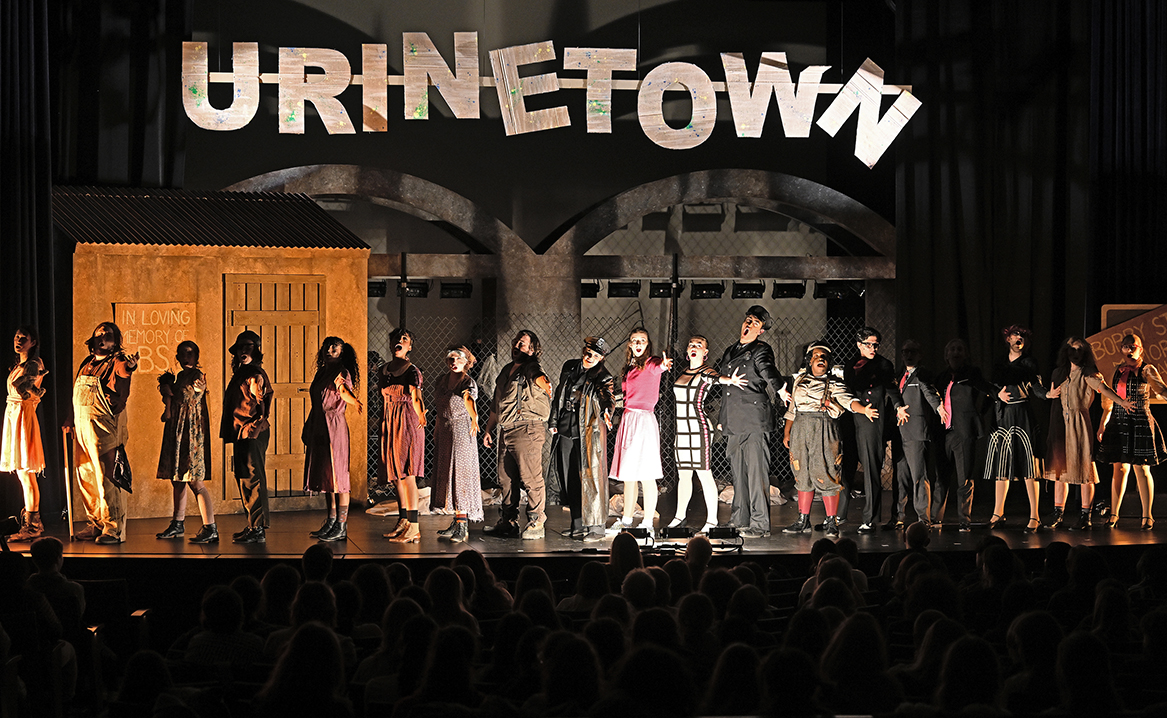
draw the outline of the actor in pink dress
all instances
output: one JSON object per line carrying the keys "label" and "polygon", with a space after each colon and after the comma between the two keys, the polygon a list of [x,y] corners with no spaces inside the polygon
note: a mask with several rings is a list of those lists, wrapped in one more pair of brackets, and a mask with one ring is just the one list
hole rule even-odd
{"label": "actor in pink dress", "polygon": [[330,542],[346,540],[350,493],[350,476],[349,469],[350,451],[349,432],[345,414],[348,405],[356,405],[358,414],[362,413],[363,405],[354,393],[360,382],[359,364],[353,347],[338,337],[329,336],[323,342],[317,356],[317,370],[309,390],[311,408],[302,431],[302,439],[305,450],[304,480],[306,493],[325,493],[328,515],[320,529],[309,533],[311,537]]}
{"label": "actor in pink dress", "polygon": [[661,374],[671,369],[674,362],[670,358],[652,356],[652,345],[647,331],[638,327],[631,334],[628,344],[622,387],[624,398],[624,410],[616,438],[614,455],[609,474],[611,478],[625,483],[623,519],[612,527],[618,531],[632,525],[638,490],[643,486],[644,504],[644,518],[640,526],[651,532],[657,499],[657,481],[663,477],[660,449],[660,428],[654,412],[659,397]]}

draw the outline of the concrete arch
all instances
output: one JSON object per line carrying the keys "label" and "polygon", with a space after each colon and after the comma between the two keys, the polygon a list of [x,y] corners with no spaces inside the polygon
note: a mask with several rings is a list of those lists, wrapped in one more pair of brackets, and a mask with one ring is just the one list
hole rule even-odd
{"label": "concrete arch", "polygon": [[294,167],[262,174],[224,188],[228,191],[304,193],[310,196],[346,196],[414,209],[450,224],[465,236],[458,237],[476,253],[501,255],[532,254],[531,248],[510,228],[480,206],[465,197],[434,183],[415,176],[388,169],[349,165],[330,164]]}
{"label": "concrete arch", "polygon": [[803,221],[830,237],[837,227],[860,239],[884,257],[895,257],[895,227],[875,212],[846,195],[816,182],[776,172],[740,169],[716,169],[682,174],[647,183],[620,193],[572,218],[540,243],[536,250],[539,254],[580,256],[605,237],[640,217],[680,204],[730,201],[775,211]]}

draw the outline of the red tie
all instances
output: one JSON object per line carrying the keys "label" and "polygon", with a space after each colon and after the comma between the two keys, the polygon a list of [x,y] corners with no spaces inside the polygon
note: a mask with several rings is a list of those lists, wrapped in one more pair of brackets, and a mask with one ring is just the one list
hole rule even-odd
{"label": "red tie", "polygon": [[953,385],[955,382],[955,378],[953,376],[946,389],[944,401],[944,408],[948,417],[945,423],[945,429],[951,429],[952,425],[952,398],[951,394]]}
{"label": "red tie", "polygon": [[1130,374],[1134,371],[1134,367],[1127,365],[1119,367],[1120,376],[1115,387],[1115,391],[1122,399],[1127,400],[1127,385]]}
{"label": "red tie", "polygon": [[902,395],[903,392],[910,374],[910,370],[906,369],[904,374],[899,383],[899,389]]}

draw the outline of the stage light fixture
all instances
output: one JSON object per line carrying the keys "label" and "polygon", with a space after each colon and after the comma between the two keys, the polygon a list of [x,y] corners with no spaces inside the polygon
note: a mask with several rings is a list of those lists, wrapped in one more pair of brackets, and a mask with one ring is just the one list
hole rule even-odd
{"label": "stage light fixture", "polygon": [[470,281],[464,282],[442,282],[440,288],[440,297],[444,299],[464,299],[472,297],[473,285]]}
{"label": "stage light fixture", "polygon": [[405,282],[398,282],[398,296],[410,298],[428,298],[429,282],[409,280]]}
{"label": "stage light fixture", "polygon": [[707,537],[711,540],[739,539],[740,535],[737,529],[732,526],[719,527],[712,527],[707,533]]}
{"label": "stage light fixture", "polygon": [[581,297],[589,299],[598,297],[600,289],[600,283],[597,281],[585,281],[581,283]]}
{"label": "stage light fixture", "polygon": [[724,282],[718,283],[707,283],[699,284],[694,282],[691,286],[691,290],[690,299],[720,299],[725,289]]}
{"label": "stage light fixture", "polygon": [[650,282],[649,298],[666,298],[679,297],[685,282],[681,281],[674,286],[671,282]]}
{"label": "stage light fixture", "polygon": [[695,530],[689,527],[684,526],[670,527],[667,526],[660,529],[660,534],[663,539],[691,539],[695,534]]}
{"label": "stage light fixture", "polygon": [[844,299],[852,292],[851,288],[844,283],[828,282],[815,282],[814,299]]}
{"label": "stage light fixture", "polygon": [[381,297],[385,297],[387,293],[387,282],[384,280],[374,280],[368,282],[368,289],[367,296],[371,298]]}
{"label": "stage light fixture", "polygon": [[632,298],[639,297],[641,286],[641,281],[623,282],[613,282],[609,281],[607,289],[607,296],[610,298]]}
{"label": "stage light fixture", "polygon": [[782,299],[786,298],[793,299],[804,298],[806,291],[806,282],[781,282],[775,281],[773,285],[772,294],[772,299]]}
{"label": "stage light fixture", "polygon": [[750,283],[733,282],[731,297],[734,299],[758,299],[762,298],[765,292],[765,286],[764,282]]}

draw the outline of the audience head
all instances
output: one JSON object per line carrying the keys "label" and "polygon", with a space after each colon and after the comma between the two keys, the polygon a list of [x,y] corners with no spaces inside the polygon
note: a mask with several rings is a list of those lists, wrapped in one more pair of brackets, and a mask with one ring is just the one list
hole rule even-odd
{"label": "audience head", "polygon": [[924,523],[920,521],[916,521],[909,525],[904,532],[904,541],[907,548],[914,550],[924,550],[930,543],[930,528]]}
{"label": "audience head", "polygon": [[815,696],[820,684],[817,668],[813,657],[801,650],[785,647],[773,650],[763,661],[758,672],[761,691],[759,711],[762,716],[817,716],[824,713],[816,703]]}
{"label": "audience head", "polygon": [[994,545],[987,548],[982,556],[982,581],[985,585],[1002,589],[1010,583],[1018,573],[1017,569],[1018,563],[1013,553],[1009,548],[999,545]]}
{"label": "audience head", "polygon": [[560,715],[586,715],[599,698],[601,683],[600,665],[595,651],[587,641],[568,632],[561,631],[549,635],[542,645],[543,689],[548,707],[561,709],[555,712]]}
{"label": "audience head", "polygon": [[59,571],[63,563],[63,543],[54,536],[43,536],[32,542],[30,549],[31,560],[39,572],[45,573],[55,571]]}
{"label": "audience head", "polygon": [[485,587],[495,586],[496,580],[488,565],[485,556],[475,549],[467,549],[458,553],[453,560],[453,566],[465,565],[474,572],[476,586]]}
{"label": "audience head", "polygon": [[1071,547],[1067,542],[1061,541],[1051,541],[1044,549],[1043,575],[1050,577],[1067,577],[1067,561]]}
{"label": "audience head", "polygon": [[342,697],[344,693],[344,662],[338,638],[330,628],[316,621],[309,621],[298,627],[275,666],[267,682],[256,695],[260,705],[277,702],[281,705],[295,705],[302,709],[320,706],[321,702]]}
{"label": "audience head", "polygon": [[203,629],[209,632],[219,634],[232,634],[242,629],[244,618],[243,601],[237,593],[229,587],[218,585],[209,588],[203,595],[200,612],[200,622]]}
{"label": "audience head", "polygon": [[676,650],[679,644],[679,640],[676,621],[668,611],[662,608],[651,608],[638,614],[634,620],[632,630],[632,645],[641,645],[649,642],[672,650]]}
{"label": "audience head", "polygon": [[392,592],[393,597],[398,596],[401,591],[413,584],[411,572],[409,568],[406,564],[399,562],[393,562],[386,566],[384,570]]}
{"label": "audience head", "polygon": [[159,695],[172,687],[172,677],[165,660],[159,653],[151,650],[140,650],[131,656],[125,666],[124,677],[117,698],[120,703],[153,707]]}
{"label": "audience head", "polygon": [[1006,635],[1006,644],[1011,658],[1026,670],[1040,672],[1046,675],[1052,674],[1056,663],[1057,649],[1063,638],[1062,628],[1053,615],[1045,611],[1032,611],[1017,617],[1011,624]]}
{"label": "audience head", "polygon": [[845,537],[838,540],[835,545],[835,551],[841,557],[847,560],[853,569],[858,569],[859,557],[859,552],[857,543],[851,537]]}
{"label": "audience head", "polygon": [[614,667],[618,663],[625,653],[627,641],[624,627],[613,618],[598,618],[590,621],[585,627],[583,632],[584,636],[595,650],[600,660],[601,666]]}
{"label": "audience head", "polygon": [[255,621],[261,608],[263,599],[263,590],[260,583],[254,576],[247,574],[241,574],[231,581],[230,588],[240,597],[243,606],[244,626]]}
{"label": "audience head", "polygon": [[684,560],[688,564],[695,583],[699,583],[701,575],[709,564],[712,556],[712,545],[706,536],[698,535],[689,540],[685,548]]}
{"label": "audience head", "polygon": [[461,580],[455,571],[449,568],[439,566],[430,571],[426,579],[424,589],[431,599],[430,613],[443,614],[453,612],[459,612],[464,610],[462,602],[463,592]]}
{"label": "audience head", "polygon": [[303,584],[297,592],[291,611],[292,617],[292,625],[298,627],[312,621],[316,621],[330,628],[335,627],[337,612],[335,594],[328,585],[318,581],[310,581]]}
{"label": "audience head", "polygon": [[518,603],[518,610],[527,615],[535,626],[544,628],[550,631],[558,630],[562,627],[552,599],[544,590],[532,590],[526,592]]}
{"label": "audience head", "polygon": [[614,620],[622,626],[628,627],[630,623],[630,612],[628,603],[621,594],[607,594],[598,601],[593,609],[590,617],[592,621],[602,618],[609,618]]}
{"label": "audience head", "polygon": [[521,638],[533,625],[529,617],[525,614],[515,611],[506,614],[500,619],[495,632],[495,639],[491,651],[492,663],[496,666],[505,668],[513,665],[518,643]]}
{"label": "audience head", "polygon": [[710,598],[713,602],[718,619],[723,619],[734,592],[741,586],[741,582],[734,576],[724,569],[719,568],[706,571],[702,577],[699,590]]}
{"label": "audience head", "polygon": [[707,595],[697,593],[690,593],[682,598],[678,607],[677,621],[681,632],[686,635],[695,635],[710,631],[715,621],[715,610],[712,602]]}
{"label": "audience head", "polygon": [[742,585],[733,595],[727,608],[727,615],[743,619],[751,624],[755,623],[763,617],[767,609],[767,603],[761,591],[755,585]]}
{"label": "audience head", "polygon": [[848,616],[854,613],[857,608],[853,590],[839,578],[829,578],[824,581],[819,582],[814,591],[808,605],[814,608],[834,607],[840,610],[843,614]]}
{"label": "audience head", "polygon": [[665,563],[663,570],[668,574],[670,583],[670,605],[677,606],[681,600],[692,592],[692,576],[683,559],[675,558]]}
{"label": "audience head", "polygon": [[1070,581],[1077,589],[1084,591],[1093,591],[1099,582],[1108,577],[1109,570],[1102,555],[1097,549],[1083,545],[1077,545],[1071,548],[1067,560],[1067,565]]}
{"label": "audience head", "polygon": [[1112,679],[1110,653],[1105,644],[1095,635],[1082,631],[1076,631],[1065,638],[1058,647],[1056,670],[1057,684],[1061,694],[1063,710],[1070,715],[1097,716],[1114,714],[1121,711],[1121,704]]}
{"label": "audience head", "polygon": [[389,583],[384,570],[379,564],[371,563],[365,563],[358,567],[352,574],[351,580],[355,584],[361,595],[361,622],[378,622],[390,603],[392,595]]}
{"label": "audience head", "polygon": [[672,589],[671,584],[671,580],[667,572],[661,567],[654,566],[647,569],[654,582],[655,595],[653,604],[657,606],[668,607],[672,605],[671,596]]}
{"label": "audience head", "polygon": [[397,595],[402,598],[409,598],[413,600],[421,606],[424,612],[429,613],[432,607],[432,600],[423,587],[415,584],[411,584],[403,588]]}
{"label": "audience head", "polygon": [[474,703],[475,690],[473,686],[474,677],[472,668],[477,646],[476,640],[472,633],[463,626],[451,625],[438,630],[432,639],[426,659],[426,666],[417,695],[422,701],[459,704],[469,707],[477,707]]}
{"label": "audience head", "polygon": [[761,698],[758,677],[760,662],[757,650],[743,643],[732,643],[724,649],[716,662],[701,711],[701,715],[753,715],[757,712]]}
{"label": "audience head", "polygon": [[810,563],[810,573],[813,574],[823,559],[837,553],[837,547],[835,543],[829,539],[822,538],[815,541],[811,546],[809,555]]}
{"label": "audience head", "polygon": [[471,568],[462,564],[451,568],[461,580],[463,605],[470,606],[473,602],[476,589],[476,582],[474,574]]}
{"label": "audience head", "polygon": [[822,611],[810,607],[800,609],[791,617],[789,625],[783,635],[783,647],[789,649],[804,653],[812,658],[816,667],[820,658],[825,650],[831,636],[831,630],[827,620]]}
{"label": "audience head", "polygon": [[291,565],[280,563],[270,568],[264,575],[261,584],[263,591],[262,614],[265,621],[272,624],[283,626],[288,626],[291,622],[291,607],[301,582],[300,575]]}
{"label": "audience head", "polygon": [[618,586],[622,585],[625,576],[631,571],[635,569],[643,568],[643,562],[639,546],[633,536],[625,531],[614,536],[610,550],[609,563],[612,573],[612,586],[613,590]]}
{"label": "audience head", "polygon": [[1001,675],[996,655],[991,645],[983,638],[967,635],[956,640],[945,655],[940,674],[940,680],[937,688],[936,703],[943,710],[950,713],[957,713],[973,705],[981,704],[996,706],[1002,685]]}
{"label": "audience head", "polygon": [[870,613],[860,612],[847,618],[839,628],[827,646],[822,658],[822,674],[825,679],[840,684],[861,677],[882,673],[887,667],[887,645],[877,620]]}
{"label": "audience head", "polygon": [[599,561],[590,561],[583,564],[580,570],[575,591],[580,597],[590,600],[598,600],[603,596],[609,593],[608,575],[604,564]]}
{"label": "audience head", "polygon": [[627,574],[621,586],[621,594],[634,611],[643,611],[655,605],[656,599],[656,585],[652,575],[645,569],[635,569]]}
{"label": "audience head", "polygon": [[301,565],[305,581],[326,581],[331,571],[334,555],[331,547],[326,543],[316,543],[311,545],[303,552]]}
{"label": "audience head", "polygon": [[514,602],[518,606],[529,591],[542,591],[547,594],[549,599],[554,599],[555,595],[550,578],[545,569],[536,565],[528,564],[523,566],[519,573],[515,583]]}
{"label": "audience head", "polygon": [[686,666],[674,652],[649,644],[633,649],[615,670],[611,686],[613,693],[619,697],[622,714],[666,718],[677,716],[693,716],[696,708],[691,680]]}
{"label": "audience head", "polygon": [[381,651],[397,649],[404,625],[412,617],[424,615],[423,608],[410,598],[400,597],[393,600],[385,610],[381,622],[382,636]]}

